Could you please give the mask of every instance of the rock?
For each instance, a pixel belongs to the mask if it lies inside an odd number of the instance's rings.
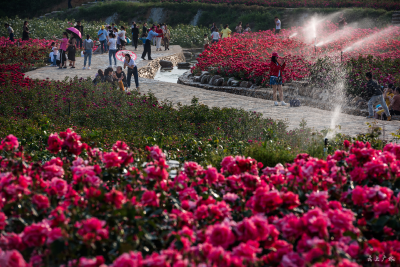
[[[169,71],[173,70],[173,67],[164,67],[166,68],[162,67],[161,70],[162,71]]]
[[[190,52],[183,52],[183,54],[186,58],[187,57],[191,58],[192,57],[192,53]]]
[[[179,70],[180,69],[189,69],[191,68],[191,64],[188,62],[181,62],[177,64]]]
[[[209,75],[204,75],[201,79],[201,84],[205,84],[209,83],[209,81],[211,78],[211,76]]]
[[[220,79],[215,79],[212,84],[216,86],[222,86],[224,82],[224,78],[218,78]]]
[[[160,59],[159,64],[160,64],[162,68],[166,68],[170,67],[171,68],[173,67],[173,63],[171,61],[161,60]]]
[[[214,81],[222,77],[218,75],[216,75],[212,77],[209,82],[210,85],[213,85]]]
[[[228,86],[232,86],[232,82],[233,82],[237,81],[232,77],[230,79],[229,77],[227,84]]]
[[[199,78],[201,79],[203,76],[208,75],[209,75],[209,72],[207,71],[202,71],[202,72]]]
[[[243,81],[240,83],[240,87],[250,88],[252,84],[251,82],[247,81]]]
[[[196,82],[200,82],[201,81],[200,76],[194,76],[193,81]]]

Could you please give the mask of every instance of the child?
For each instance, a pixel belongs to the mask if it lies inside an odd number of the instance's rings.
[[[203,45],[203,51],[208,48],[209,44],[209,42],[208,35],[206,34],[204,34]]]
[[[52,66],[54,67],[58,66],[56,65],[58,50],[57,44],[54,42],[51,43],[51,44],[53,56],[51,59],[52,60],[51,63],[52,61]]]
[[[7,30],[9,34],[9,40],[12,42],[16,41],[14,39],[14,31],[11,26],[7,23],[5,24],[4,25]]]

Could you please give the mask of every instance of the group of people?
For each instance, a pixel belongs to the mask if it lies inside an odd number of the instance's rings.
[[[366,117],[369,118],[382,119],[390,121],[391,119],[391,115],[400,115],[400,87],[395,87],[394,84],[389,83],[386,87],[380,85],[377,81],[373,79],[373,76],[371,72],[367,72],[365,75],[367,82],[366,89],[362,97],[368,100],[368,111],[369,115]],[[380,102],[374,110],[373,106],[376,102]]]
[[[24,21],[23,27],[22,40],[22,41],[26,41],[29,40],[29,34],[30,34],[28,26],[28,21]],[[7,23],[4,24],[4,25],[7,30],[7,31],[9,35],[9,40],[13,42],[15,41],[14,36],[14,31],[12,27]]]
[[[96,85],[100,83],[110,83],[114,87],[118,87],[122,90],[129,90],[131,83],[132,74],[134,77],[136,90],[139,90],[139,84],[138,69],[136,63],[129,54],[125,54],[124,67],[118,66],[116,67],[116,71],[114,72],[113,68],[109,67],[103,71],[99,69],[93,82]],[[127,68],[127,74],[122,70]]]

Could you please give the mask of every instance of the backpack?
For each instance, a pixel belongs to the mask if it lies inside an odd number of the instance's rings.
[[[290,101],[290,107],[300,107],[301,105],[300,101],[296,99],[294,99]]]

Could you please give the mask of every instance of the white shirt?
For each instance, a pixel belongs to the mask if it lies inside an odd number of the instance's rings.
[[[123,41],[125,41],[125,33],[127,33],[123,30],[122,30],[118,32],[118,35],[121,34],[123,35],[119,38]]]
[[[49,55],[49,56],[52,60],[53,58],[54,53],[52,51]]]
[[[110,47],[109,45],[109,50],[116,50],[116,45],[117,39],[115,38],[111,38],[109,39]]]
[[[281,21],[278,19],[276,23],[276,29],[281,29]]]
[[[128,64],[126,60],[124,60],[124,64],[127,63],[129,67],[130,66],[131,67],[132,66],[137,67],[137,66],[134,60],[132,58],[129,62]]]
[[[214,31],[211,35],[213,40],[218,40],[220,37],[219,33]]]

